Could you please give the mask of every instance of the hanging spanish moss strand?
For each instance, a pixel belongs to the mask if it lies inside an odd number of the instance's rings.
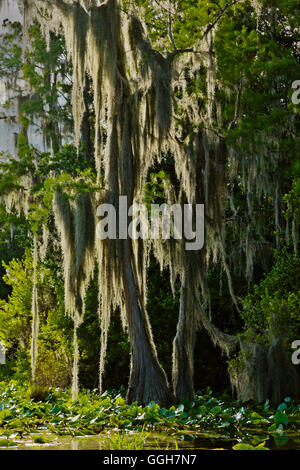
[[[37,237],[35,234],[33,240],[34,244],[33,251],[33,277],[32,300],[32,327],[31,350],[31,364],[32,380],[35,381],[35,376],[36,364],[38,356],[38,343],[39,321],[39,312],[38,297],[37,278],[38,256],[38,244]]]
[[[77,330],[83,321],[85,308],[85,298],[86,292],[94,272],[95,262],[95,228],[94,209],[90,194],[86,193],[79,193],[76,197],[74,203],[74,207],[71,207],[69,198],[59,189],[54,193],[53,202],[53,211],[55,218],[55,222],[59,233],[63,258],[65,290],[65,305],[66,313],[73,319],[74,325],[74,349],[73,372],[72,396],[76,397],[79,385],[78,378],[79,354],[77,340]]]
[[[79,387],[79,355],[78,342],[77,335],[78,325],[76,319],[74,323],[73,345],[73,359],[72,380],[72,401],[76,401],[78,397]]]

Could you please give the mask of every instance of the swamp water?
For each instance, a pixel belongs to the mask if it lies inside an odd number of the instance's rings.
[[[265,447],[271,450],[300,450],[300,435],[297,433],[287,435],[279,436],[275,438],[262,434],[258,435],[251,433],[245,438],[241,440],[234,439],[222,434],[208,433],[196,433],[198,434],[185,433],[176,437],[155,433],[145,433],[142,447],[137,447],[149,450],[226,450],[232,450],[233,446],[240,442],[254,443],[256,445],[265,441]],[[11,436],[7,441],[1,440],[0,445],[0,450],[109,450],[113,450],[118,448],[109,446],[109,440],[113,437],[119,438],[118,433],[103,434],[88,436],[59,436],[54,434],[43,432],[45,433],[34,433],[23,438]],[[135,450],[134,443],[136,433],[126,435],[126,443],[122,449],[125,450]],[[138,442],[142,441],[139,437]]]

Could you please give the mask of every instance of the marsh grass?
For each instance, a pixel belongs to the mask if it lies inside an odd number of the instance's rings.
[[[109,450],[142,450],[146,449],[150,447],[150,440],[151,442],[151,448],[154,448],[156,450],[172,450],[170,449],[178,450],[178,445],[176,440],[174,444],[168,443],[166,447],[162,447],[158,440],[151,437],[151,434],[146,432],[144,426],[141,432],[127,433],[118,429],[111,432],[109,436],[104,442],[105,448]]]

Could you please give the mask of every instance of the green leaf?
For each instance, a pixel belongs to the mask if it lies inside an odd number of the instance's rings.
[[[269,449],[265,447],[265,441],[263,442],[257,446],[254,446],[250,444],[241,443],[237,444],[233,447],[233,450],[269,450]]]
[[[184,410],[184,405],[182,404],[180,404],[176,410],[176,412],[175,410],[176,415],[182,413]]]
[[[279,410],[280,411],[277,411],[274,418],[274,422],[278,425],[287,425],[289,421],[288,418],[288,416],[286,414]]]

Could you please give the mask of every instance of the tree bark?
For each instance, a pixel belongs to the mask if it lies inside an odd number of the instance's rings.
[[[180,300],[179,316],[176,335],[173,344],[173,369],[172,374],[174,394],[177,402],[180,402],[181,398],[186,398],[190,400],[194,400],[194,385],[193,381],[194,367],[194,352],[196,337],[196,332],[197,328],[194,313],[193,302],[191,298],[191,293],[186,281],[186,277],[182,281]]]
[[[134,277],[132,263],[130,240],[124,240],[125,251],[125,255],[123,271],[123,277],[129,336],[131,348],[131,360],[130,375],[127,396],[127,403],[137,402],[143,406],[152,401],[156,402],[161,406],[169,406],[173,401],[173,397],[168,385],[167,377],[159,363],[155,346],[153,340],[149,320],[144,308],[139,301],[138,293]]]

